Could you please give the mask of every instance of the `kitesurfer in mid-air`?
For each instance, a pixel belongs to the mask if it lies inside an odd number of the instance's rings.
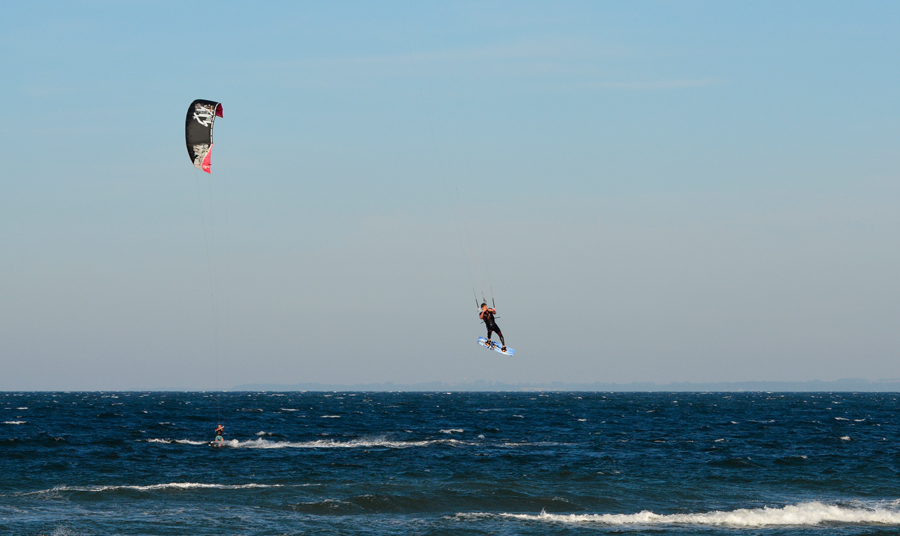
[[[494,308],[488,308],[487,304],[482,302],[479,317],[484,322],[487,329],[487,346],[491,346],[492,344],[491,337],[493,331],[500,337],[502,347],[501,350],[505,352],[507,350],[502,332],[497,325],[494,318],[496,311]]]

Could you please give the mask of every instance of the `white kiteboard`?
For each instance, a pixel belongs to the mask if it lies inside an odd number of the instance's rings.
[[[489,346],[485,337],[478,337],[478,344],[486,348],[488,348],[505,355],[512,356],[514,355],[515,351],[514,349],[507,347],[505,352],[502,349],[502,345],[493,340]]]

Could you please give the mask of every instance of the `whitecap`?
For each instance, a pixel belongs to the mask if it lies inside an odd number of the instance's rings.
[[[181,444],[196,445],[208,445],[209,441],[199,441],[184,439],[177,439],[177,440],[158,438],[150,438],[152,439],[143,440],[149,443]]]
[[[3,424],[12,425],[18,425],[27,424],[27,421],[4,421]]]
[[[298,448],[302,449],[319,448],[394,448],[399,449],[419,447],[427,447],[435,445],[448,445],[452,446],[469,445],[474,443],[451,439],[411,441],[399,441],[391,440],[381,437],[341,441],[330,439],[301,442],[279,441],[272,441],[261,438],[243,441],[235,440],[225,440],[224,446],[234,448],[269,449]]]
[[[501,513],[499,517],[527,521],[540,521],[573,524],[594,524],[612,526],[665,526],[669,525],[706,526],[719,526],[741,528],[775,527],[782,526],[817,526],[829,523],[843,523],[861,525],[900,525],[900,513],[895,504],[892,509],[881,506],[866,507],[862,506],[846,506],[816,502],[808,502],[776,508],[739,509],[731,511],[716,511],[701,513],[664,515],[646,511],[634,514],[549,514],[543,511],[539,514],[523,514]]]
[[[505,442],[500,444],[501,447],[515,448],[520,447],[547,447],[570,446],[574,445],[570,443],[552,442],[544,441],[542,442]]]
[[[147,492],[165,490],[213,489],[232,490],[283,487],[279,484],[258,484],[254,483],[242,484],[211,484],[187,482],[172,482],[174,483],[155,484],[142,486],[138,485],[74,486],[57,486],[52,489],[26,493],[27,494],[41,494],[57,492],[98,492],[128,490],[132,491]]]
[[[464,433],[464,429],[456,429],[450,428],[452,429],[441,429],[440,432],[443,433],[447,434],[458,433]]]

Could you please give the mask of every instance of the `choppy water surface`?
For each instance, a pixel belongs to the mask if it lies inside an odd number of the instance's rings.
[[[730,534],[900,534],[900,482],[896,394],[813,394],[407,393],[0,393],[0,533],[72,535],[141,534]],[[226,449],[207,447],[220,416],[228,430]]]

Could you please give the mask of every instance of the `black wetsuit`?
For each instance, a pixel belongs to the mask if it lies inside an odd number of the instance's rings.
[[[486,326],[487,330],[487,339],[491,339],[492,332],[495,332],[500,338],[502,346],[505,346],[505,342],[501,331],[497,325],[494,319],[494,314],[495,310],[488,309],[480,313],[480,315]]]

